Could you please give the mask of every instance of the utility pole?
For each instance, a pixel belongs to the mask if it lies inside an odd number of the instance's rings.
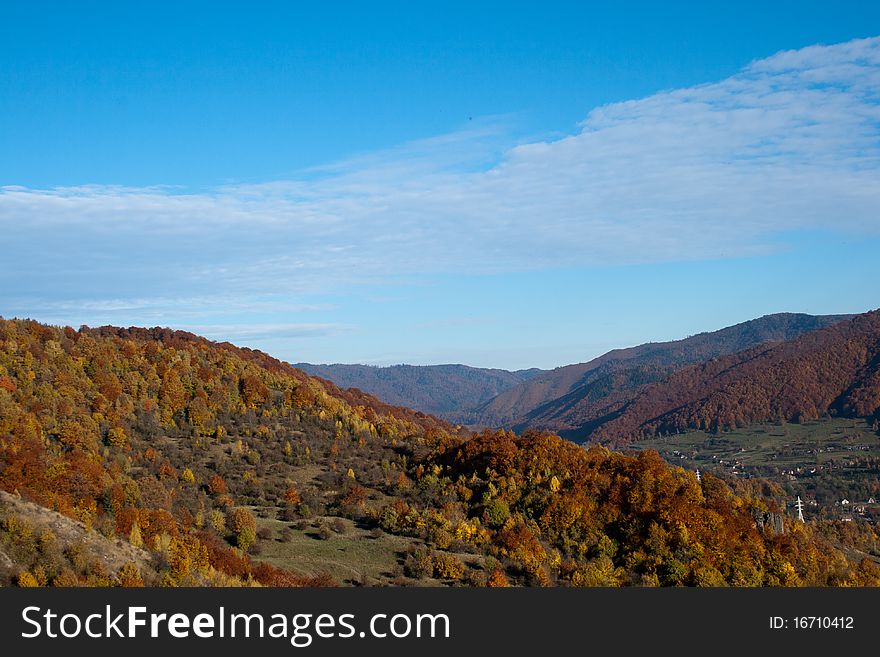
[[[800,497],[798,495],[796,503],[796,507],[798,512],[798,520],[805,524],[805,520],[803,514],[803,509],[804,505]]]

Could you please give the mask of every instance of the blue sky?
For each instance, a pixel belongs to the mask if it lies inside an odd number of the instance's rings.
[[[0,24],[0,316],[26,316],[56,324],[168,325],[251,346],[293,362],[463,363],[507,368],[550,367],[588,359],[611,348],[708,331],[771,312],[854,313],[879,306],[876,284],[880,268],[880,5],[865,3],[753,3],[438,3],[420,8],[412,3],[153,3],[142,9],[114,3],[9,3]]]

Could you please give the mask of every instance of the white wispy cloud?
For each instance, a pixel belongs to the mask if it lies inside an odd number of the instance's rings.
[[[324,337],[351,331],[352,327],[346,325],[329,323],[260,323],[256,324],[182,325],[176,327],[214,340],[246,343],[289,338],[301,338]]]
[[[814,46],[756,61],[729,79],[593,109],[570,137],[512,145],[503,120],[483,122],[464,130],[313,169],[292,180],[225,186],[197,194],[175,187],[128,188],[99,186],[46,189],[0,187],[1,298],[89,299],[109,312],[142,299],[225,299],[245,307],[252,295],[274,293],[290,299],[368,281],[435,272],[502,272],[565,266],[658,262],[767,253],[785,246],[787,236],[808,229],[878,235],[880,226],[880,37],[829,46]],[[160,312],[193,304],[159,302]]]

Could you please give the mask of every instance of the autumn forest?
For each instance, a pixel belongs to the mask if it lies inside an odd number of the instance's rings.
[[[656,451],[619,452],[598,443],[624,444],[620,438],[697,428],[717,431],[758,420],[799,419],[831,413],[875,418],[880,404],[877,363],[880,314],[868,313],[779,344],[709,361],[646,388],[583,446],[542,430],[469,429],[424,413],[390,405],[356,389],[342,389],[262,353],[166,329],[60,328],[25,320],[0,320],[0,576],[5,586],[329,586],[346,585],[581,586],[880,586],[875,524],[798,522],[787,510],[780,485],[764,479],[702,474],[665,462]],[[363,558],[346,571],[343,556],[321,557],[317,548],[374,544],[379,564],[371,570]],[[300,550],[319,555],[297,561]]]

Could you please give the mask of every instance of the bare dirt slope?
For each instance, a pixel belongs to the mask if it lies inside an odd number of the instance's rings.
[[[79,545],[89,560],[99,560],[107,572],[117,572],[125,563],[134,562],[143,574],[149,572],[151,557],[147,551],[135,547],[121,538],[108,539],[95,530],[88,530],[83,523],[67,517],[49,509],[24,500],[16,495],[0,490],[0,517],[14,516],[29,523],[37,535],[48,528],[62,546]],[[6,553],[0,547],[0,569],[21,570],[21,564],[17,564],[12,556]]]

